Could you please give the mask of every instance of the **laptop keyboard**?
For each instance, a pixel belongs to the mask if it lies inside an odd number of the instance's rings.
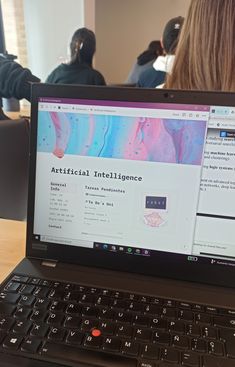
[[[170,299],[166,299],[99,288],[94,288],[77,284],[57,282],[43,279],[14,275],[0,291],[0,351],[18,354],[69,365],[76,363],[85,363],[93,365],[117,367],[121,366],[136,367],[168,367],[179,366],[196,367],[235,366],[235,310],[218,308],[208,305],[194,304]]]

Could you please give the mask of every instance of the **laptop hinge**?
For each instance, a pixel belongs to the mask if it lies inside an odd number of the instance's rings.
[[[42,261],[41,265],[43,266],[55,268],[57,264],[57,261],[49,260],[46,260]]]

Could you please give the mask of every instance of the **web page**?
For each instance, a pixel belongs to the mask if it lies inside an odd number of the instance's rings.
[[[235,198],[235,107],[220,107],[211,107],[204,158],[197,221],[195,236],[195,244],[193,247],[193,253],[195,254],[213,257],[235,258],[235,245],[234,236],[235,212],[234,208]]]
[[[187,254],[192,253],[201,174],[201,169],[207,123],[209,116],[209,107],[198,106],[95,101],[57,101],[44,99],[39,101],[37,159],[36,164],[36,185],[34,235],[44,241],[93,248],[95,242],[138,247],[154,250]]]

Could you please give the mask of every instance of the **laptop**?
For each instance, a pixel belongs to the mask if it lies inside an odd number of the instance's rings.
[[[235,201],[235,95],[231,93],[218,93],[120,88],[36,84],[32,90],[31,141],[26,256],[2,284],[0,290],[0,366],[42,367],[57,366],[171,367],[175,366],[200,367],[235,367],[235,241],[234,237]]]

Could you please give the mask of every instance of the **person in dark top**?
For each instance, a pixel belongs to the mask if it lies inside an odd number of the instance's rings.
[[[163,55],[163,49],[159,40],[155,40],[157,41],[151,41],[147,49],[138,56],[136,61],[131,70],[126,81],[127,84],[136,84],[139,79],[141,73],[143,72],[153,65],[153,63],[157,58],[158,56]]]
[[[9,98],[13,97],[20,100],[24,98],[30,101],[31,89],[31,83],[36,82],[40,82],[40,79],[33,75],[29,69],[23,67],[18,63],[7,59],[7,58],[0,56],[0,97]]]
[[[164,29],[162,38],[162,42],[163,48],[165,52],[165,56],[159,56],[150,68],[142,73],[139,78],[137,85],[139,87],[154,88],[164,83],[167,74],[171,72],[175,56],[175,52],[178,42],[179,36],[184,20],[184,18],[180,16],[172,19],[168,21]]]
[[[73,34],[72,39],[70,45],[70,49],[71,57],[70,62],[66,64],[64,63],[55,68],[47,78],[45,83],[62,84],[75,84],[98,85],[106,85],[105,80],[102,74],[98,70],[93,69],[92,64],[93,57],[96,50],[96,40],[94,32],[86,28],[80,28]]]
[[[10,98],[12,97],[20,100],[24,98],[30,101],[31,95],[31,83],[36,82],[40,82],[40,79],[33,75],[29,69],[23,67],[18,63],[14,61],[8,59],[0,55],[0,98]],[[5,116],[0,106],[0,120],[9,118],[6,115]]]

